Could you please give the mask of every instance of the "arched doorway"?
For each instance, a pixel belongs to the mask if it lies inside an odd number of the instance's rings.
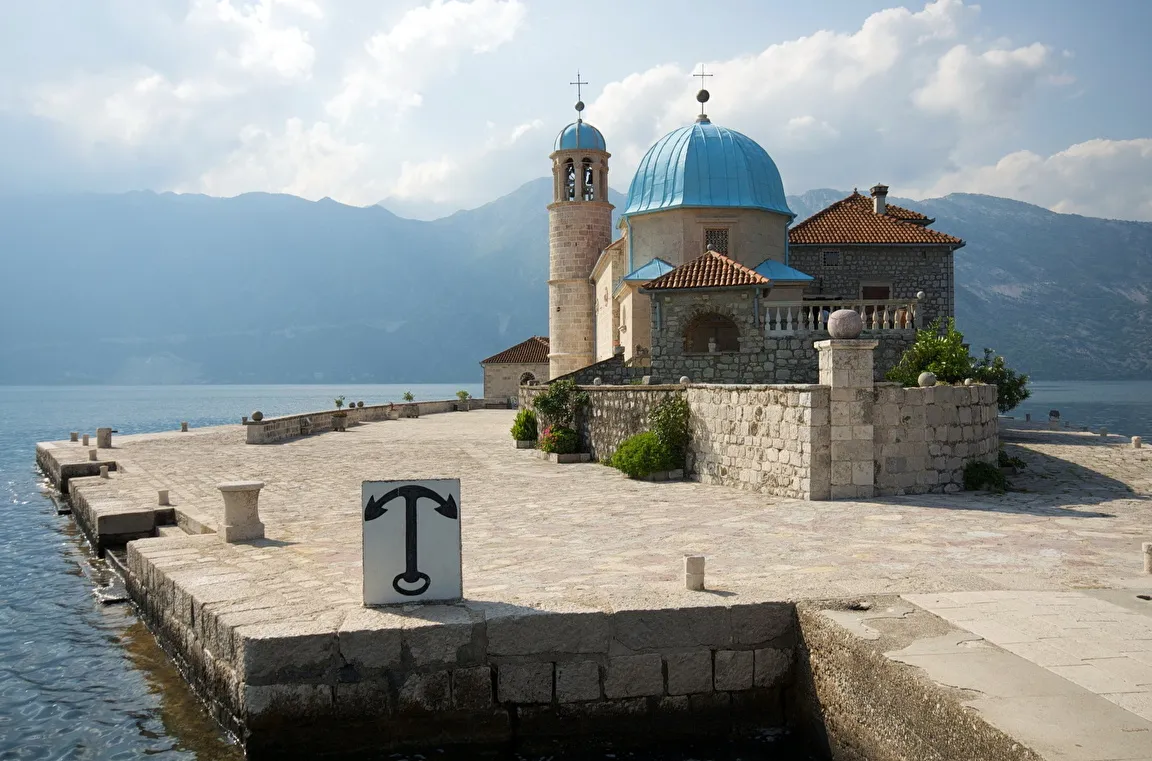
[[[716,313],[707,313],[695,317],[688,325],[684,334],[684,353],[733,352],[739,351],[739,330],[732,318]]]

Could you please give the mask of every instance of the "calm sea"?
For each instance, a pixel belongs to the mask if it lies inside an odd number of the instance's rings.
[[[100,563],[93,561],[69,516],[58,516],[34,464],[35,442],[64,438],[70,430],[94,432],[95,427],[109,425],[123,434],[176,429],[183,419],[197,427],[232,422],[256,409],[272,415],[329,408],[337,395],[370,403],[398,401],[407,389],[419,399],[450,399],[460,387],[479,397],[481,388],[472,384],[392,386],[5,387],[0,386],[0,600],[0,759],[136,759],[147,755],[164,760],[239,761],[241,753],[206,716],[129,605],[102,606],[92,591],[104,572]],[[1114,383],[1034,383],[1034,396],[1016,414],[1032,413],[1037,420],[1054,408],[1075,425],[1107,426],[1111,432],[1152,436],[1152,382]],[[621,753],[606,757],[661,759],[801,759],[777,744],[758,748],[697,748],[639,754]]]

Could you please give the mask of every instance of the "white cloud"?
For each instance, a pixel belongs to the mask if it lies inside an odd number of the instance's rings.
[[[1152,221],[1152,137],[1127,140],[1095,139],[1080,143],[1048,156],[1042,156],[1026,150],[1008,154],[994,164],[967,168],[943,176],[932,186],[911,193],[919,197],[939,196],[952,192],[970,192],[1004,196],[1033,203],[1061,212],[1106,217]]]
[[[221,59],[232,62],[242,70],[255,73],[271,73],[289,80],[310,77],[315,57],[315,50],[310,42],[308,32],[298,26],[275,24],[285,11],[314,20],[323,18],[323,12],[318,4],[310,0],[261,0],[236,7],[231,0],[194,0],[187,19],[193,23],[207,25],[215,35],[230,33],[237,38],[236,50],[221,49],[217,54]]]
[[[940,58],[933,76],[914,96],[915,103],[927,111],[943,113],[951,112],[963,118],[986,118],[993,115],[1002,115],[1019,109],[1024,98],[1046,77],[1051,75],[1056,83],[1068,83],[1068,77],[1057,78],[1052,72],[1056,61],[1051,49],[1039,43],[1013,49],[994,49],[976,54],[966,45],[957,45]]]
[[[409,10],[392,28],[373,35],[364,46],[366,55],[346,76],[340,91],[327,102],[328,114],[345,123],[361,111],[385,104],[401,111],[422,105],[421,89],[430,80],[454,72],[465,55],[488,53],[512,40],[525,18],[527,8],[518,0],[432,0],[430,4]]]

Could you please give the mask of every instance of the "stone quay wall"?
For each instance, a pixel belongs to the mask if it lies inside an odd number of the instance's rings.
[[[267,418],[260,421],[249,420],[245,424],[248,444],[272,444],[286,439],[333,430],[332,421],[336,409]],[[486,400],[473,398],[462,402],[455,400],[393,403],[345,409],[347,426],[352,426],[362,422],[370,422],[431,414],[484,408]]]
[[[723,606],[569,613],[509,610],[483,603],[350,610],[341,615],[290,624],[274,619],[264,610],[231,610],[226,595],[170,541],[142,540],[128,544],[125,573],[129,591],[162,643],[174,654],[219,721],[243,740],[249,754],[273,758],[277,753],[317,751],[336,743],[346,752],[431,744],[505,742],[513,739],[582,736],[591,733],[699,733],[712,721],[723,734],[735,726],[780,726],[798,640],[794,606],[777,602]],[[214,541],[191,536],[182,542]]]
[[[995,463],[998,455],[998,423],[996,401],[997,388],[993,385],[941,386],[926,388],[903,388],[896,384],[881,384],[876,387],[873,411],[876,491],[880,496],[934,492],[956,492],[963,489],[963,465],[972,460]]]
[[[829,422],[830,388],[816,385],[707,385],[688,386],[690,441],[687,469],[693,480],[799,499],[827,499],[829,490],[830,427]]]

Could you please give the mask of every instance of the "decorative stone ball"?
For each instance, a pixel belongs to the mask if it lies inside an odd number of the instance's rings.
[[[258,422],[262,421],[264,417],[263,413],[258,410],[252,413],[250,417],[252,421]]]
[[[974,380],[971,378],[966,378],[964,382],[965,387],[966,386],[970,386],[974,385]]]
[[[593,385],[598,386],[602,385],[602,379],[599,377],[595,377],[593,381]]]
[[[688,376],[681,376],[678,382],[682,385],[686,385],[690,383],[690,380]]]
[[[918,385],[921,387],[931,387],[936,385],[937,379],[933,373],[926,371],[918,375]]]
[[[864,327],[862,319],[858,312],[848,309],[840,309],[833,312],[828,319],[827,326],[830,336],[834,339],[854,339],[858,338]]]
[[[922,300],[926,298],[926,293],[923,291],[918,291],[916,294],[916,299],[918,300]]]
[[[364,404],[364,402],[362,401],[358,401],[355,405],[359,408],[363,408]]]

